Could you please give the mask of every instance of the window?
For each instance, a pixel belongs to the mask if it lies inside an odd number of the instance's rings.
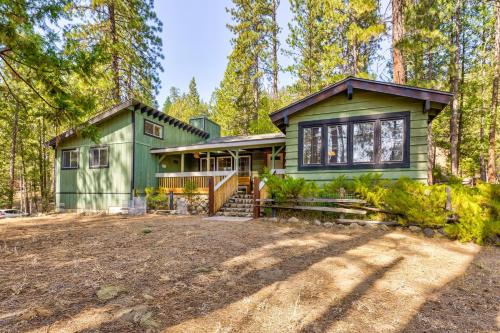
[[[303,164],[308,165],[321,164],[322,137],[322,127],[311,127],[309,128],[304,128],[303,133],[303,147],[304,145],[303,154]]]
[[[163,126],[160,125],[147,120],[145,120],[144,123],[144,133],[147,135],[162,139],[163,139]]]
[[[251,176],[251,157],[249,156],[240,156],[239,159],[239,166],[238,175],[242,177],[246,177]]]
[[[232,166],[232,157],[228,156],[226,157],[218,157],[217,160],[217,170],[220,171],[230,171],[233,169]]]
[[[328,150],[327,152],[328,164],[343,164],[347,163],[347,127],[346,123],[341,125],[328,126]]]
[[[62,153],[62,169],[77,169],[79,166],[79,149],[69,149],[67,150],[63,150]]]
[[[319,169],[382,168],[401,168],[410,166],[409,157],[409,142],[410,138],[409,134],[410,112],[398,112],[376,115],[305,122],[299,123],[298,170]]]
[[[200,171],[208,171],[207,166],[207,157],[205,157],[200,159]],[[215,159],[216,158],[212,157],[210,159],[210,171],[215,171]]]
[[[374,122],[366,122],[362,123],[353,123],[353,163],[372,163],[374,160],[374,148],[375,144],[374,139]]]
[[[110,147],[104,146],[106,147],[91,147],[89,153],[89,167],[92,168],[105,168],[109,166],[109,158],[108,149]]]
[[[404,128],[404,119],[396,119],[394,120],[387,120],[381,121],[381,160],[384,162],[402,161],[403,159]]]

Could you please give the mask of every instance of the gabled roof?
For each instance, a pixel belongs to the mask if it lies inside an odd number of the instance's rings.
[[[158,120],[194,134],[199,136],[204,139],[208,138],[209,134],[206,132],[182,121],[172,117],[162,112],[133,99],[130,99],[107,110],[98,114],[87,121],[87,124],[92,125],[96,125],[117,114],[125,110],[132,110],[135,112],[139,111],[142,113],[146,113],[154,118],[158,118]],[[79,127],[74,127],[54,137],[45,144],[54,147],[57,143],[69,138],[77,134]]]
[[[397,96],[406,97],[423,101],[423,107],[429,110],[432,101],[435,110],[440,111],[448,104],[452,96],[451,93],[435,90],[372,80],[364,79],[353,77],[347,77],[347,78],[331,85],[321,90],[276,111],[270,114],[271,119],[274,124],[281,128],[286,124],[289,116],[326,99],[347,91],[347,98],[352,99],[354,89],[375,92]]]
[[[153,148],[149,151],[154,154],[177,153],[182,153],[197,152],[211,150],[226,150],[232,148],[239,148],[243,149],[248,148],[254,148],[277,145],[284,145],[286,140],[285,134],[280,133],[271,133],[266,134],[243,136],[229,136],[214,138],[202,143],[196,143],[183,146],[164,148]]]

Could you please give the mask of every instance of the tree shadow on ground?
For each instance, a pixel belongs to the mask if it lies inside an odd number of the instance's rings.
[[[497,319],[500,308],[500,250],[492,246],[485,246],[475,257],[465,273],[441,288],[434,290],[425,303],[421,306],[413,317],[401,331],[402,332],[498,332],[498,324]]]

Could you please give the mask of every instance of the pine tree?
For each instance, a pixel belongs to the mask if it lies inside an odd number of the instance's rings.
[[[158,70],[163,70],[159,61],[163,57],[161,40],[158,35],[162,30],[162,25],[154,11],[153,0],[102,0],[98,1],[80,0],[71,7],[71,11],[77,18],[76,23],[72,23],[65,34],[66,44],[66,51],[70,54],[78,49],[84,49],[91,53],[98,51],[97,55],[101,64],[99,71],[102,79],[98,87],[100,97],[102,95],[101,107],[110,106],[126,99],[136,98],[154,105],[154,95],[158,92],[159,84]]]
[[[496,169],[496,162],[497,158],[496,145],[496,131],[497,119],[498,97],[498,93],[500,81],[500,0],[495,0],[494,3],[495,23],[494,36],[494,55],[493,60],[494,66],[494,74],[492,88],[492,97],[490,111],[489,145],[488,150],[488,182],[497,182]]]
[[[392,0],[392,40],[393,82],[400,84],[404,84],[406,80],[405,67],[404,63],[404,59],[401,48],[399,44],[404,37],[404,19],[403,15],[404,11],[404,0]]]

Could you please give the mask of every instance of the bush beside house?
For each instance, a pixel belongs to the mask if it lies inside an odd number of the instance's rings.
[[[381,210],[367,215],[371,219],[387,219],[396,220],[402,225],[417,225],[421,227],[436,228],[443,228],[446,234],[461,241],[473,241],[480,244],[493,239],[500,234],[500,185],[482,183],[472,187],[465,186],[458,182],[430,186],[423,183],[405,178],[394,180],[385,179],[379,174],[367,173],[350,180],[343,176],[338,177],[320,188],[314,184],[299,178],[267,176],[268,193],[278,202],[285,202],[299,197],[316,198],[336,198],[346,193],[353,195],[364,200],[372,206]],[[447,186],[450,190],[451,207],[447,207]],[[313,218],[317,217],[317,211],[309,214]]]

